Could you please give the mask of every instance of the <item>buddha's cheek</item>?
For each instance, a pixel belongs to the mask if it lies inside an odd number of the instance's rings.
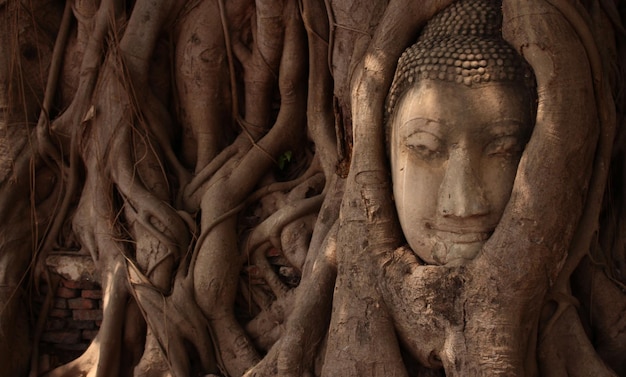
[[[443,176],[443,169],[430,167],[422,161],[417,161],[407,150],[402,153],[398,153],[396,160],[392,164],[392,171],[393,189],[396,207],[403,232],[409,245],[418,256],[428,263],[436,263],[431,254],[436,243],[432,225],[437,216],[437,198],[439,189]]]
[[[493,159],[490,161],[484,161],[481,165],[482,180],[491,211],[488,217],[493,221],[497,222],[499,221],[510,198],[515,178],[519,159],[501,159],[499,160]]]

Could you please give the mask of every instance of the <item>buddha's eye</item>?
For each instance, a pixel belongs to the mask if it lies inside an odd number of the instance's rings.
[[[489,156],[494,157],[515,158],[519,156],[523,150],[523,146],[519,139],[515,136],[502,136],[498,137],[488,144],[485,152]]]
[[[410,151],[414,152],[419,157],[423,159],[428,160],[439,158],[443,156],[443,143],[438,137],[428,132],[417,131],[406,138],[405,144]]]

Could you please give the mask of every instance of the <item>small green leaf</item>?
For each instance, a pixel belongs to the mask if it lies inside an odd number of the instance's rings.
[[[292,158],[292,151],[288,150],[279,156],[278,161],[277,161],[279,169],[282,171],[291,160]]]

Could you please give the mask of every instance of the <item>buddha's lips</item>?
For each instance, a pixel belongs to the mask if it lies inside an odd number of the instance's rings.
[[[437,236],[443,240],[448,241],[454,243],[468,243],[483,242],[487,240],[491,236],[492,232],[482,232],[460,233],[446,232],[438,231]]]
[[[442,226],[427,224],[427,227],[433,230],[438,238],[444,241],[455,243],[466,243],[485,242],[493,234],[495,227],[462,227]]]

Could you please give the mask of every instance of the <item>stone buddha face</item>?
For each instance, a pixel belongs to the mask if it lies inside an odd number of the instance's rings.
[[[493,81],[470,86],[441,80],[423,79],[408,88],[400,98],[390,122],[390,150],[393,191],[400,222],[408,244],[421,259],[430,264],[460,263],[475,257],[498,224],[510,196],[519,161],[532,129],[532,99],[522,83]]]

